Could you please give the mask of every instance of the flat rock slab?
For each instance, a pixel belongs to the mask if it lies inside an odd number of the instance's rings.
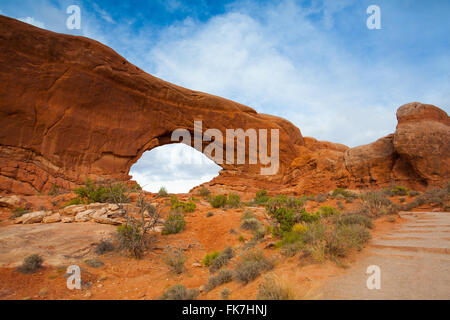
[[[318,297],[326,299],[450,299],[450,212],[415,212],[401,214],[407,221],[396,230],[389,234],[371,240],[367,249],[367,255],[353,265],[342,275],[328,282],[319,290]],[[369,290],[366,284],[369,275],[365,272],[370,265],[376,265],[380,267],[381,273],[381,288]],[[422,222],[428,220],[427,225]]]
[[[40,254],[44,259],[44,264],[57,266],[66,265],[94,255],[93,250],[97,243],[104,239],[110,239],[117,227],[110,225],[87,222],[85,223],[73,223],[67,224],[63,223],[41,224],[17,225],[11,225],[0,228],[0,267],[15,267],[21,264],[24,258],[32,254]]]

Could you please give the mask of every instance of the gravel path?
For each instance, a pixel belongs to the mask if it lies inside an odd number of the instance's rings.
[[[404,212],[400,214],[406,221],[396,230],[389,234],[373,238],[368,247],[368,251],[365,257],[353,265],[342,275],[325,284],[318,293],[319,297],[325,299],[450,299],[450,212]],[[366,269],[372,265],[380,266],[381,275],[381,288],[369,290],[366,284],[370,274],[366,274]]]

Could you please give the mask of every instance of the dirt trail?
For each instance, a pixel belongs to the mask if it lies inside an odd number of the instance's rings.
[[[450,299],[450,212],[402,212],[401,216],[405,222],[399,225],[390,233],[374,237],[370,243],[365,257],[354,264],[342,275],[326,283],[318,292],[319,297],[325,299]],[[366,282],[370,274],[366,274],[367,266],[376,265],[381,268],[381,289],[368,290]]]

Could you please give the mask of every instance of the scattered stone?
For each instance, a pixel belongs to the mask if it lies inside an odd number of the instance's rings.
[[[275,247],[275,242],[272,241],[268,243],[264,246],[264,249],[267,249]]]
[[[202,267],[202,265],[200,263],[196,262],[191,265],[194,267]]]
[[[18,224],[22,223],[23,224],[27,224],[38,223],[42,221],[46,214],[46,212],[44,211],[36,211],[34,212],[28,213],[21,216],[16,219],[15,219],[14,223]]]
[[[55,213],[44,217],[42,221],[44,223],[52,223],[59,222],[61,221],[61,217],[59,213],[57,212]]]

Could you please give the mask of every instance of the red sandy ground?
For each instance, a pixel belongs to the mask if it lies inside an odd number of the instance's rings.
[[[202,200],[194,213],[188,213],[186,219],[187,225],[184,231],[175,235],[159,236],[154,250],[148,252],[142,260],[137,260],[118,252],[107,253],[99,257],[106,265],[95,270],[80,260],[81,276],[84,283],[91,283],[90,287],[79,290],[70,290],[66,287],[65,268],[44,265],[36,274],[24,274],[10,268],[0,268],[0,299],[156,299],[169,287],[178,283],[184,284],[187,288],[197,288],[206,283],[210,274],[208,268],[193,266],[193,263],[200,263],[205,254],[217,250],[223,250],[227,245],[243,247],[238,238],[242,234],[247,241],[252,237],[251,233],[240,229],[240,217],[244,209],[214,209]],[[299,299],[313,299],[318,297],[311,296],[310,291],[321,286],[327,280],[344,272],[343,268],[330,261],[320,264],[300,265],[299,257],[285,258],[275,249],[265,249],[264,254],[277,257],[277,265],[271,273],[290,285]],[[256,299],[259,284],[264,277],[260,277],[246,286],[235,281],[222,285],[207,293],[201,293],[197,299],[220,299],[220,292],[225,288],[231,289],[230,299]],[[185,252],[188,257],[185,271],[180,275],[173,274],[161,260],[161,249],[167,245],[190,247]],[[394,222],[388,217],[378,218],[372,231],[372,237],[378,237],[389,232],[398,223],[403,222],[397,215]],[[45,206],[49,209],[51,205],[49,196],[37,196],[26,199],[36,206]],[[335,199],[322,203],[308,201],[307,210],[311,211],[323,205],[337,206]],[[354,252],[343,261],[343,265],[348,265],[365,255],[366,249],[359,252]],[[10,214],[10,210],[0,210],[1,225],[10,224],[11,220],[6,220]],[[206,212],[214,212],[213,217],[206,217]],[[58,196],[66,201],[71,197]],[[262,250],[267,242],[258,245]],[[351,202],[347,207],[358,205]],[[233,260],[228,267],[233,269]],[[230,233],[230,229],[234,229],[236,234]],[[258,217],[263,220],[262,213]],[[178,198],[188,198],[185,195]]]

